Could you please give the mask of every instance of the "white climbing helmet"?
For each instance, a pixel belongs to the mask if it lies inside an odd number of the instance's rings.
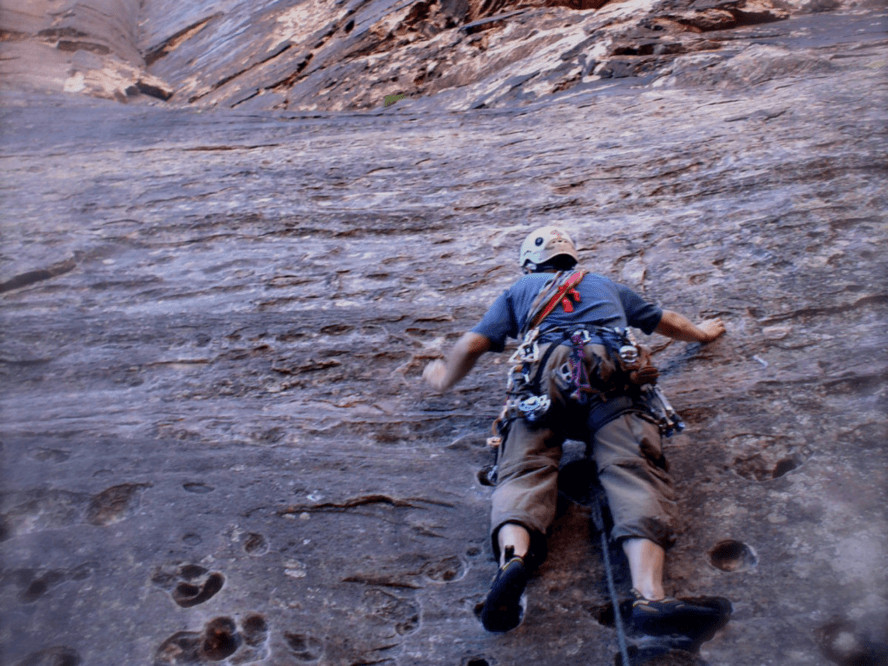
[[[525,271],[534,271],[540,265],[560,255],[569,255],[576,263],[578,259],[576,248],[570,236],[563,230],[553,226],[545,226],[532,231],[525,239],[520,247],[519,264]]]

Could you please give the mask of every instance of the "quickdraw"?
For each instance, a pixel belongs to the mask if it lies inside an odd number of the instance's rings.
[[[677,432],[683,431],[686,427],[683,421],[674,410],[660,387],[655,385],[646,385],[641,392],[641,397],[648,411],[641,415],[649,416],[651,421],[658,427],[664,436],[670,437]]]
[[[509,422],[515,418],[522,417],[533,423],[542,418],[552,404],[548,396],[534,394],[531,389],[533,382],[531,371],[534,365],[540,361],[540,348],[538,343],[539,329],[533,328],[525,334],[524,338],[509,360],[510,368],[508,373],[507,392],[507,399],[500,414],[493,424],[494,436],[488,439],[488,445],[496,447],[501,443]]]
[[[594,393],[600,395],[601,391],[592,386],[591,380],[585,362],[585,346],[591,342],[591,336],[586,329],[581,329],[571,334],[570,339],[572,349],[570,361],[560,368],[563,377],[569,385],[573,386],[574,390],[569,397],[581,404],[586,404]]]

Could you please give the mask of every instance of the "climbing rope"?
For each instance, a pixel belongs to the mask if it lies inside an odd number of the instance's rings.
[[[612,603],[622,666],[630,666],[627,641],[620,610],[619,600],[617,596],[604,521],[600,492],[594,490],[594,501],[591,508],[592,519],[601,536],[601,549],[603,557],[608,588]]]

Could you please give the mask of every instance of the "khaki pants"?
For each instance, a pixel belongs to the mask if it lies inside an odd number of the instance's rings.
[[[545,427],[533,426],[522,419],[513,420],[499,453],[497,483],[492,497],[491,534],[494,552],[499,557],[497,535],[503,524],[518,523],[530,531],[532,541],[530,559],[539,562],[545,558],[545,536],[555,517],[558,489],[558,471],[565,438],[580,439],[590,445],[590,454],[596,465],[600,482],[605,492],[613,519],[612,538],[644,537],[667,548],[674,542],[674,492],[662,451],[659,429],[632,411],[621,415],[592,432],[584,421],[587,411],[564,397],[561,389],[552,383],[548,386],[554,407]],[[570,350],[565,347],[557,350],[548,364],[549,368],[558,367]]]

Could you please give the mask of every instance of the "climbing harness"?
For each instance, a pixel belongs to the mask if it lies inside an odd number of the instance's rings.
[[[545,329],[541,326],[544,320],[559,304],[567,312],[572,312],[581,298],[577,288],[587,271],[558,272],[543,286],[530,308],[520,343],[509,360],[506,401],[492,428],[493,432],[487,441],[488,446],[498,450],[504,441],[511,422],[520,417],[530,424],[542,424],[551,409],[552,401],[542,384],[543,375],[551,355],[559,345],[569,344],[572,349],[567,361],[553,371],[557,383],[570,389],[568,396],[578,404],[590,406],[589,424],[596,429],[626,412],[634,412],[657,426],[663,436],[668,437],[684,429],[684,425],[656,383],[658,372],[650,361],[651,353],[638,343],[629,329],[584,325],[567,332],[554,327]],[[540,340],[544,333],[548,337],[556,333],[556,338],[541,352]],[[491,476],[495,480],[495,466]]]
[[[540,389],[541,376],[550,355],[557,345],[550,344],[545,353],[541,354],[539,342],[541,330],[538,324],[560,304],[568,312],[573,312],[573,302],[579,302],[580,297],[576,288],[587,272],[577,271],[569,274],[558,272],[546,283],[532,303],[522,335],[522,340],[509,360],[507,388],[507,397],[501,412],[493,424],[493,436],[486,441],[490,447],[497,448],[502,444],[511,421],[517,418],[523,418],[529,423],[540,423],[549,411],[552,400]],[[531,375],[536,367],[536,376]]]
[[[669,437],[685,429],[684,423],[672,407],[662,390],[656,383],[660,373],[651,362],[651,354],[648,349],[638,343],[630,329],[595,327],[594,334],[602,341],[617,369],[609,391],[604,392],[604,402],[618,400],[620,396],[628,396],[633,404],[631,410],[658,427],[662,436]],[[590,388],[578,386],[578,390],[590,391]],[[615,415],[613,409],[603,411]]]

